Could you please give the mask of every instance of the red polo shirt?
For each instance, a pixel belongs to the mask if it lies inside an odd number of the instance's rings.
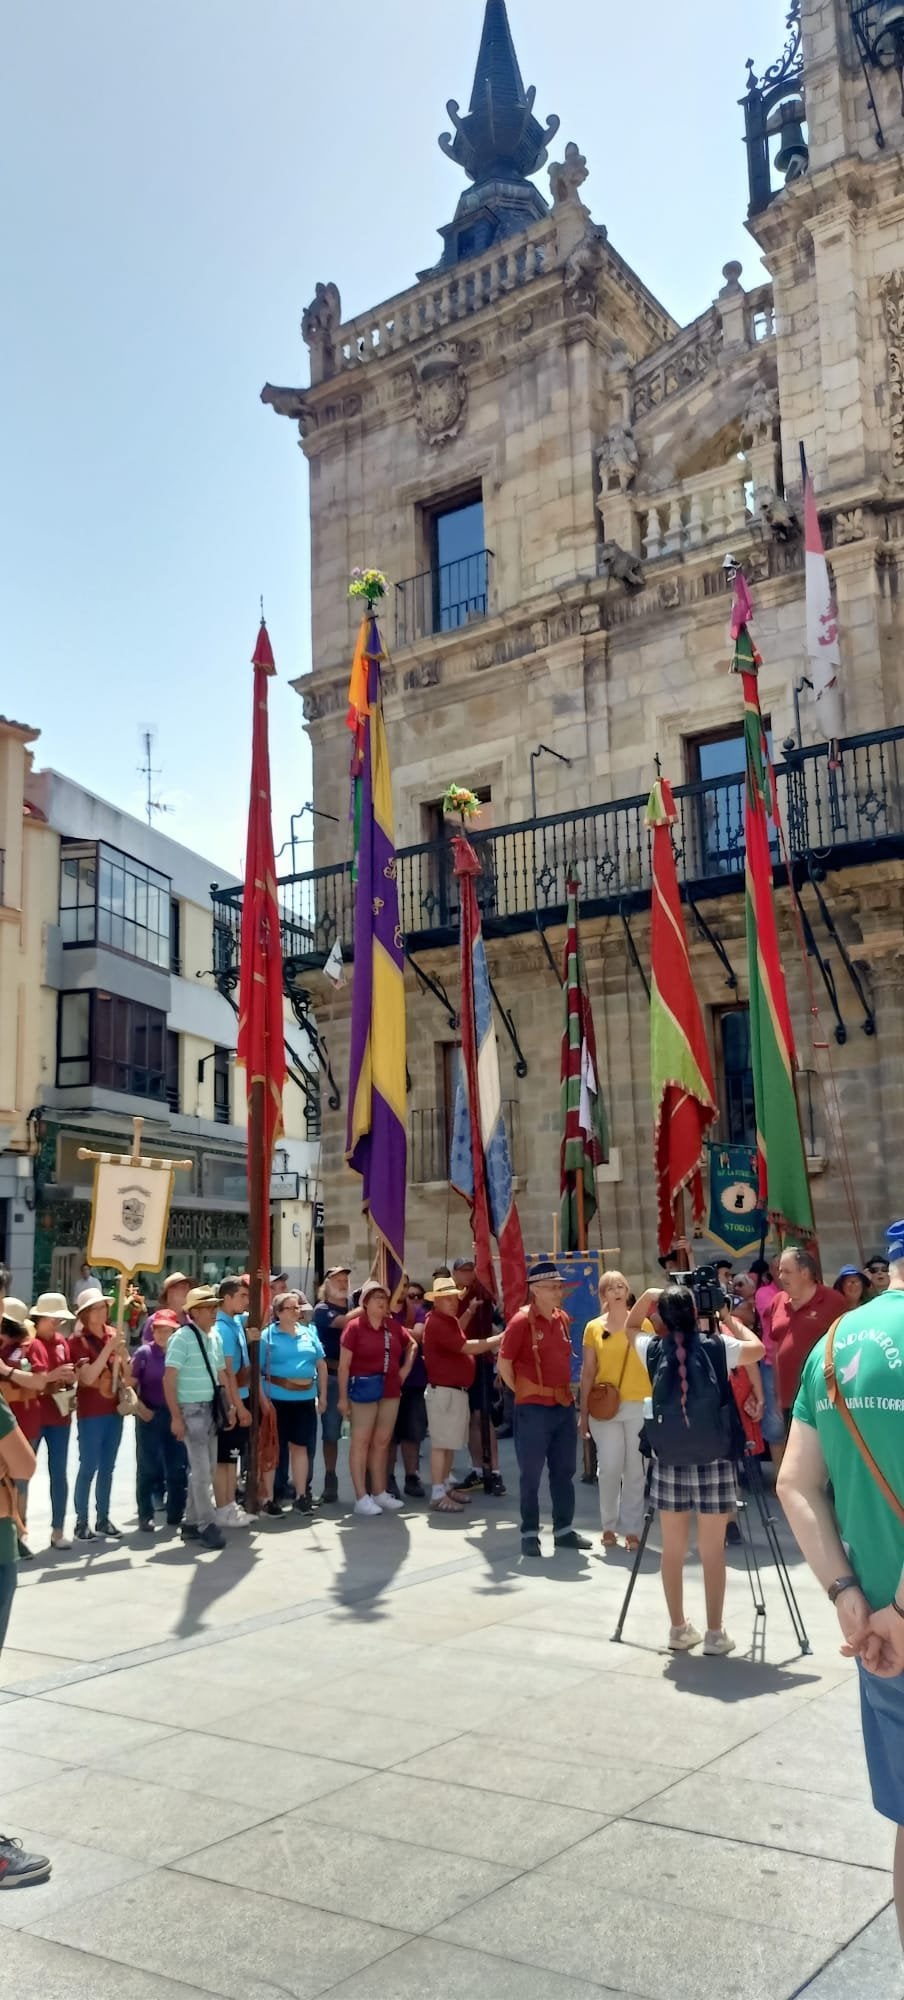
[[[424,1356],[429,1384],[433,1387],[469,1388],[475,1379],[475,1357],[465,1351],[465,1344],[470,1336],[463,1330],[457,1317],[434,1310],[428,1316],[424,1331]]]
[[[839,1316],[848,1310],[844,1299],[832,1288],[818,1283],[812,1297],[804,1304],[794,1309],[787,1294],[783,1293],[773,1302],[771,1333],[778,1378],[779,1401],[783,1410],[790,1409],[794,1404],[804,1363],[817,1342]]]
[[[50,1365],[43,1341],[35,1336],[29,1339],[23,1336],[0,1337],[0,1356],[7,1366],[28,1371],[37,1375],[46,1373]],[[4,1380],[0,1389],[13,1413],[20,1428],[27,1439],[33,1443],[42,1429],[42,1398]]]
[[[397,1322],[387,1318],[385,1324],[374,1328],[364,1312],[360,1310],[347,1324],[341,1336],[341,1348],[351,1354],[350,1377],[377,1375],[385,1372],[383,1399],[394,1400],[401,1396],[400,1366],[408,1344],[408,1335]],[[388,1367],[386,1367],[386,1340],[387,1332],[389,1337]]]
[[[82,1417],[112,1416],[117,1414],[117,1396],[113,1389],[112,1361],[107,1363],[94,1385],[78,1383],[77,1414]],[[77,1372],[80,1364],[87,1363],[92,1364],[97,1361],[106,1342],[104,1337],[97,1337],[80,1328],[69,1340],[70,1358]]]
[[[53,1371],[70,1362],[69,1341],[60,1331],[39,1336],[48,1358],[48,1370]],[[38,1400],[41,1428],[69,1426],[71,1417],[63,1414],[54,1401],[52,1389],[48,1389]],[[62,1385],[56,1384],[57,1391]]]
[[[534,1351],[531,1306],[518,1310],[505,1329],[499,1356],[511,1364],[515,1372],[516,1402],[552,1406],[574,1400],[571,1385],[572,1350],[567,1316],[559,1311],[549,1320],[533,1309],[534,1329],[537,1335],[538,1357]]]

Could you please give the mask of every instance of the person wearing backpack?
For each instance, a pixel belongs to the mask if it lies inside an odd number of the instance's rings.
[[[648,1289],[629,1312],[626,1330],[650,1377],[652,1413],[645,1425],[653,1456],[650,1499],[660,1513],[662,1541],[662,1582],[670,1617],[669,1648],[684,1652],[702,1643],[705,1655],[729,1654],[735,1646],[722,1624],[726,1580],[725,1531],[737,1503],[733,1458],[730,1371],[762,1358],[763,1346],[757,1335],[726,1313],[716,1334],[705,1334],[700,1329],[694,1295],[687,1286]],[[697,1516],[697,1543],[703,1569],[707,1623],[704,1636],[684,1615],[683,1576],[692,1513]],[[642,1321],[657,1312],[664,1335],[643,1334]]]

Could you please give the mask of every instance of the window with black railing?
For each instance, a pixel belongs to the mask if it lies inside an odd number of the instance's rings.
[[[166,1102],[170,1111],[178,1114],[181,1109],[180,1066],[180,1045],[178,1033],[167,1029],[165,1055],[166,1064],[165,1087]]]
[[[716,1017],[717,1067],[721,1087],[722,1109],[721,1133],[727,1143],[756,1146],[756,1120],[750,1040],[749,1008],[744,1004],[717,1010]]]
[[[483,497],[479,488],[448,503],[425,510],[423,516],[430,568],[396,586],[396,646],[407,646],[427,636],[454,630],[487,615],[489,599],[489,569],[491,552],[486,549]]]

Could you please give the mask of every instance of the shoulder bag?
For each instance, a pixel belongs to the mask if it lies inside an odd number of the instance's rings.
[[[211,1365],[206,1343],[198,1328],[191,1322],[191,1327],[199,1346],[212,1387],[211,1412],[216,1433],[222,1433],[230,1428],[231,1405],[224,1389],[217,1380]]]
[[[840,1320],[836,1320],[828,1331],[824,1356],[824,1372],[830,1402],[842,1421],[879,1490],[900,1523],[904,1526],[904,1506],[883,1474],[867,1444],[846,1401],[836,1374],[834,1359],[834,1340]]]
[[[597,1421],[610,1421],[617,1415],[621,1402],[621,1388],[632,1347],[630,1340],[626,1335],[626,1351],[617,1384],[607,1383],[594,1386],[590,1393],[588,1404],[588,1415]]]

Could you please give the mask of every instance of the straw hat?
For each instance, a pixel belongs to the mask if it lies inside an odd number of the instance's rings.
[[[74,1318],[65,1298],[61,1293],[44,1292],[40,1295],[31,1310],[32,1318],[45,1317],[61,1322],[72,1322]]]
[[[463,1292],[456,1284],[452,1277],[438,1277],[435,1281],[433,1288],[425,1293],[427,1301],[433,1302],[439,1298],[452,1298],[459,1299],[464,1296]]]
[[[3,1300],[2,1311],[2,1324],[7,1323],[18,1332],[25,1332],[30,1334],[32,1330],[26,1304],[17,1298],[7,1297]],[[5,1337],[12,1337],[8,1329]]]
[[[195,1286],[188,1294],[186,1301],[186,1310],[190,1312],[197,1307],[211,1304],[218,1307],[220,1302],[218,1291],[210,1286]]]
[[[182,1272],[177,1271],[168,1274],[161,1285],[159,1295],[162,1302],[165,1298],[168,1288],[175,1284],[185,1284],[191,1286],[192,1282],[191,1278]]]
[[[85,1290],[80,1297],[78,1303],[78,1317],[81,1318],[85,1312],[96,1306],[102,1305],[106,1308],[109,1316],[110,1301],[99,1287],[93,1287]]]

